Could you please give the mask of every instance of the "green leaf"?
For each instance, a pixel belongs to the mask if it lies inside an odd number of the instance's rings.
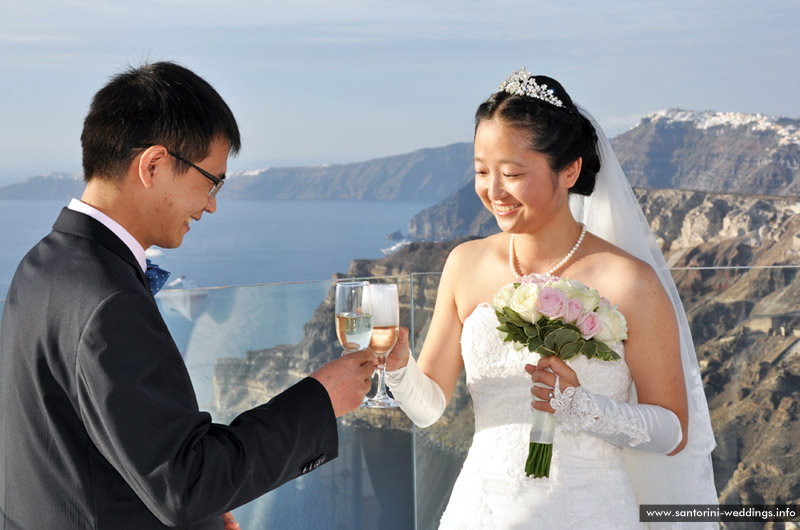
[[[545,323],[544,323],[539,326],[542,331],[546,334],[551,332],[562,327],[557,324],[557,323],[550,321]]]
[[[580,352],[582,344],[582,341],[577,341],[566,344],[562,347],[559,352],[559,357],[563,360],[568,360],[578,355]]]
[[[527,344],[528,338],[523,335],[515,335],[514,337],[514,341],[519,343],[523,345]]]
[[[545,347],[551,349],[555,349],[555,343],[554,336],[557,330],[546,330],[546,332],[543,343]]]
[[[535,351],[542,346],[543,343],[539,337],[532,337],[528,339],[527,343],[529,351],[533,352]]]
[[[587,341],[581,346],[580,353],[590,359],[596,356],[597,352],[597,343],[594,341]]]
[[[510,322],[506,324],[511,331],[511,332],[525,336],[524,335],[524,330],[522,326],[519,326],[513,323]]]
[[[619,360],[620,356],[607,344],[601,341],[593,340],[591,342],[596,345],[597,349],[595,356],[596,357],[603,360],[610,361]]]
[[[575,342],[581,339],[580,333],[567,327],[562,327],[562,328],[553,333],[554,338],[554,342],[558,349],[560,349],[567,344]]]
[[[542,345],[542,346],[536,349],[535,351],[541,355],[546,357],[556,355],[555,351],[546,347],[546,346]]]
[[[575,332],[576,331],[564,327],[554,326],[546,326],[547,334],[545,335],[544,342],[545,346],[551,349],[558,350],[565,344],[580,339],[580,334]]]
[[[546,346],[550,348],[554,348],[555,344],[554,339],[554,332],[557,331],[557,328],[547,326],[542,328],[541,331],[540,336],[544,342]]]
[[[524,331],[527,337],[537,337],[539,336],[537,327],[533,325],[529,324],[524,327]]]
[[[597,351],[600,352],[608,352],[612,351],[611,347],[607,344],[605,342],[594,340],[591,341],[597,346]]]
[[[603,360],[608,361],[612,361],[619,360],[620,356],[612,350],[607,351],[598,351],[596,357]]]
[[[505,314],[511,322],[520,327],[524,327],[527,323],[517,312],[508,307],[504,307],[503,310]]]

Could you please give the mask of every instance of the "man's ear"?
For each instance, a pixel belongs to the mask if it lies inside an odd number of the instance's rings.
[[[139,156],[137,169],[138,171],[138,179],[145,188],[149,189],[153,187],[157,176],[165,167],[165,164],[169,163],[169,154],[166,148],[160,145],[156,145],[148,148]]]

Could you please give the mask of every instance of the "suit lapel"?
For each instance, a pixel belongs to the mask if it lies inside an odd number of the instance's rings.
[[[138,278],[149,291],[149,284],[134,255],[125,243],[104,225],[92,217],[65,207],[53,225],[53,230],[92,240],[104,246],[119,256],[133,267]]]

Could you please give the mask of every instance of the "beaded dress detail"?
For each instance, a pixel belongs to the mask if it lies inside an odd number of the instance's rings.
[[[540,355],[525,350],[516,352],[510,343],[502,342],[496,329],[499,324],[493,308],[487,304],[480,304],[464,322],[461,342],[467,385],[473,401],[475,420],[474,439],[441,521],[441,529],[463,529],[498,530],[542,528],[586,529],[614,529],[643,528],[623,461],[622,448],[585,432],[566,429],[557,422],[555,430],[550,478],[526,478],[524,471],[528,450],[532,413],[531,378],[524,370],[525,363],[536,364]],[[585,388],[591,392],[627,402],[631,395],[632,380],[621,343],[615,350],[623,358],[618,361],[606,361],[578,356],[568,362]]]

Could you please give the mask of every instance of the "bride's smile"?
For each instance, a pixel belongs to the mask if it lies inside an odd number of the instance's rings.
[[[508,215],[522,206],[520,203],[508,204],[494,203],[494,213],[497,215]]]

